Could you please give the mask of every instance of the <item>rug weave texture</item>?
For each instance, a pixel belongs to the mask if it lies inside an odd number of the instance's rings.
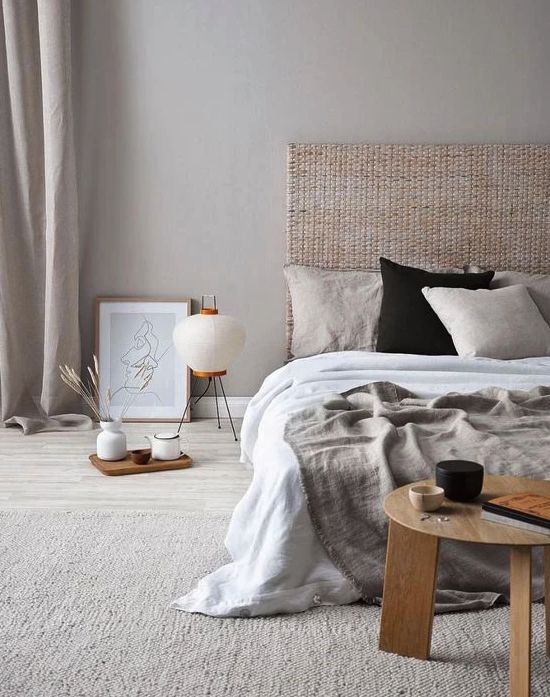
[[[1,697],[207,697],[249,696],[258,697],[409,697],[416,695],[505,697],[508,687],[508,608],[501,608],[475,613],[459,613],[435,617],[431,661],[427,662],[384,654],[377,650],[380,609],[359,604],[342,607],[321,607],[298,615],[248,619],[217,619],[175,611],[169,607],[170,601],[192,587],[199,578],[228,560],[222,545],[229,518],[204,514],[4,511],[0,513],[0,691]],[[533,695],[550,695],[550,661],[544,654],[544,605],[533,605]]]

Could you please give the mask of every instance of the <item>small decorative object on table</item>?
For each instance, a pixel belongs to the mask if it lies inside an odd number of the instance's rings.
[[[426,485],[414,485],[409,490],[409,499],[414,508],[423,512],[431,512],[437,510],[443,502],[444,498],[444,492],[442,488],[438,486]]]
[[[475,462],[464,460],[446,460],[436,464],[436,484],[444,490],[446,499],[457,501],[470,501],[476,498],[481,493],[483,485],[484,471],[483,466]]]
[[[245,337],[245,331],[239,321],[227,315],[219,315],[216,303],[216,296],[203,296],[200,314],[187,317],[174,328],[173,339],[176,349],[183,360],[192,370],[193,376],[197,378],[208,378],[208,384],[195,403],[197,404],[213,385],[215,398],[218,427],[221,429],[216,381],[218,379],[235,440],[237,438],[221,377],[226,375],[227,369],[243,348]],[[188,400],[181,419],[178,433],[192,401],[192,391]],[[212,298],[212,307],[205,306],[205,298]]]

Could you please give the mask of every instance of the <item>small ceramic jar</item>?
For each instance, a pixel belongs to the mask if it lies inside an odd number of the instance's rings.
[[[484,469],[482,465],[478,463],[464,460],[449,460],[440,462],[436,466],[436,484],[444,489],[446,499],[457,501],[470,501],[478,497],[482,490],[484,475]]]

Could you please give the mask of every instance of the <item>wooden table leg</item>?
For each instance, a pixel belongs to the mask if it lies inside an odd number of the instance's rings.
[[[526,546],[511,547],[510,569],[510,697],[529,697],[530,693],[531,634],[531,598],[532,594],[531,583],[531,548]]]
[[[430,650],[439,548],[439,537],[413,531],[391,520],[388,539],[380,632],[379,648],[384,651],[421,659],[429,659]]]
[[[548,657],[550,657],[550,547],[546,546],[544,548],[544,561],[545,583],[545,614],[546,636],[546,652]]]

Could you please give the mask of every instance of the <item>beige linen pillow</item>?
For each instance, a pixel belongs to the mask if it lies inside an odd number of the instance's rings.
[[[327,352],[343,350],[356,350],[375,351],[378,325],[382,295],[382,283],[380,273],[373,271],[348,271],[332,270],[296,265],[287,265],[284,270],[291,298],[294,323],[291,350],[293,356],[298,358]]]
[[[429,303],[451,336],[459,357],[481,356],[500,359],[510,359],[550,355],[550,329],[524,286],[515,285],[495,290],[471,290],[456,288],[423,288],[422,292]]]

